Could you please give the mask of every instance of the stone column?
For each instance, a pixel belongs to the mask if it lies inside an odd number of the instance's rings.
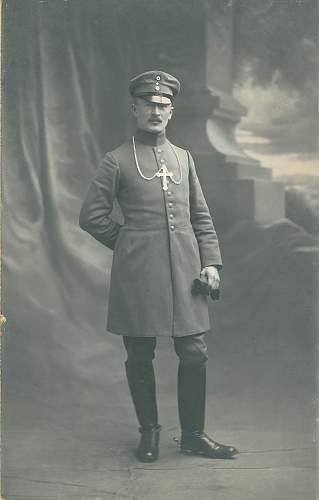
[[[189,53],[191,58],[183,75],[186,83],[182,97],[178,99],[176,117],[171,127],[171,134],[177,144],[181,144],[191,150],[196,162],[198,173],[210,208],[219,227],[223,229],[243,219],[249,219],[261,223],[269,223],[285,216],[284,197],[283,187],[278,183],[273,182],[271,169],[262,167],[257,160],[248,157],[235,140],[235,130],[246,110],[232,95],[233,77],[233,9],[231,1],[221,0],[210,0],[197,3],[197,11],[189,22]],[[194,44],[198,47],[197,56]]]

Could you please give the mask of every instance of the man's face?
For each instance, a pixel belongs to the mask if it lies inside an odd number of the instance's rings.
[[[137,124],[137,128],[152,133],[157,134],[164,131],[173,113],[173,107],[171,103],[167,104],[161,104],[148,101],[142,98],[137,97],[132,107],[133,115],[135,116]]]

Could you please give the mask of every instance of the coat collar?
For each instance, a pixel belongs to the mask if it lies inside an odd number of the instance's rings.
[[[138,128],[134,136],[136,141],[151,146],[158,146],[164,144],[167,140],[166,136],[165,131],[159,134],[153,134],[149,132],[139,129]]]

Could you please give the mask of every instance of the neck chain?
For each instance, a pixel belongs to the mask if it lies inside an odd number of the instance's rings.
[[[169,142],[168,142],[176,157],[179,169],[179,180],[174,180],[173,173],[168,171],[167,167],[165,165],[160,168],[153,176],[149,177],[145,176],[142,172],[138,161],[135,142],[134,135],[132,141],[135,164],[139,174],[144,180],[148,181],[152,180],[156,177],[162,177],[163,190],[167,192],[168,186],[168,182],[167,178],[169,177],[172,182],[177,185],[181,184],[182,178],[182,170],[178,156],[176,151],[173,145]]]

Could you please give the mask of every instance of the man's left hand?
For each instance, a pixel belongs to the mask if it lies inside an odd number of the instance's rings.
[[[216,290],[219,288],[220,282],[220,278],[219,273],[216,267],[212,266],[208,266],[203,268],[200,274],[201,279],[206,281],[208,285],[209,290]]]

